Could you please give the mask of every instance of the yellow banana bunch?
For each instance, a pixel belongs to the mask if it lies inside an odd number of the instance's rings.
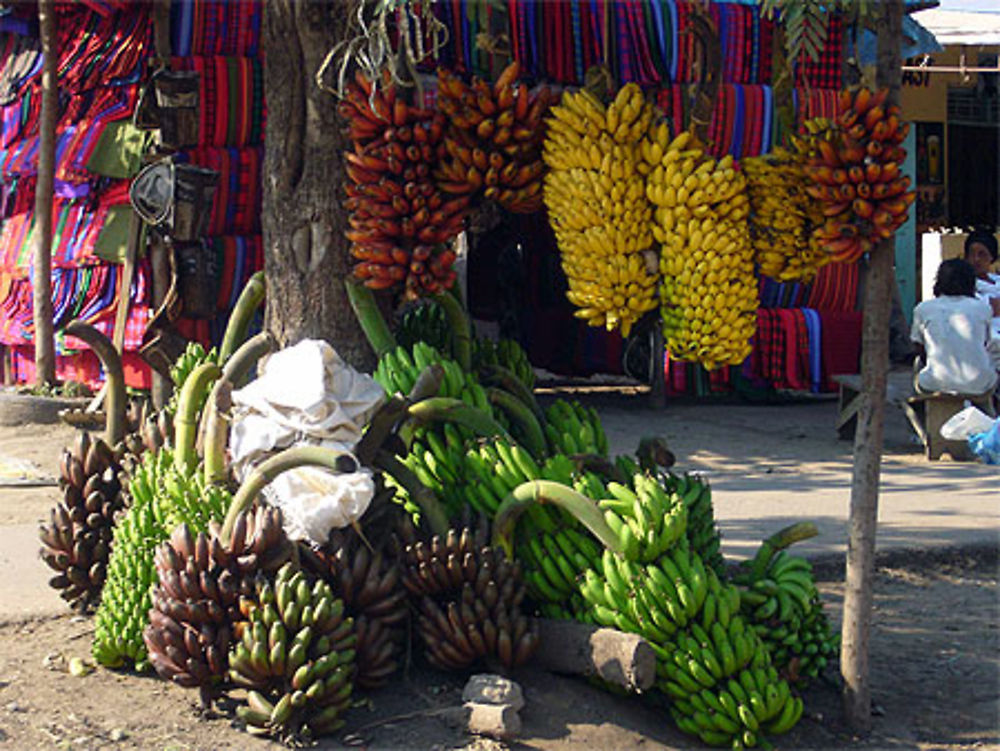
[[[689,132],[683,132],[664,146],[659,163],[652,163],[655,150],[648,155],[647,197],[654,206],[653,234],[661,246],[660,271],[663,278],[660,291],[666,348],[678,359],[698,362],[710,370],[723,365],[741,363],[750,352],[750,339],[755,331],[758,297],[748,225],[749,203],[744,175],[735,169],[730,155],[718,161],[706,155]],[[657,144],[665,139],[657,132]]]
[[[658,272],[651,228],[652,213],[644,185],[650,167],[646,156],[664,145],[652,144],[654,110],[636,84],[626,84],[607,107],[586,90],[564,92],[559,104],[551,107],[543,157],[550,170],[545,177],[544,197],[569,285],[568,298],[578,309],[574,314],[594,326],[605,326],[609,331],[619,327],[626,337],[634,323],[646,312],[655,308]]]
[[[805,155],[779,147],[767,154],[742,160],[741,166],[746,178],[751,209],[750,220],[750,231],[756,259],[762,274],[781,281],[811,281],[820,267],[830,259],[812,238],[812,230],[817,219],[818,202],[809,197],[805,189],[808,181],[803,168]],[[822,224],[821,209],[817,220]]]

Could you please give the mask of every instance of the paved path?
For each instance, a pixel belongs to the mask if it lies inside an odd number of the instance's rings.
[[[705,404],[673,404],[661,412],[649,412],[641,395],[627,398],[601,397],[597,404],[609,436],[612,454],[634,450],[641,435],[658,434],[665,436],[678,457],[678,469],[700,471],[710,478],[726,555],[738,558],[752,554],[761,539],[784,525],[803,519],[815,520],[822,535],[796,546],[805,555],[844,551],[852,469],[852,443],[838,440],[833,428],[837,403],[829,400],[803,404],[772,406]],[[900,413],[888,414],[880,502],[879,549],[997,543],[1000,539],[1000,504],[997,492],[1000,467],[946,461],[927,462],[912,441],[909,428]],[[38,560],[37,524],[28,523],[45,515],[58,491],[54,489],[4,489],[0,496],[0,620],[66,613],[65,605],[46,584],[50,571]],[[56,451],[44,453],[35,441],[22,438],[0,442],[1,450],[16,455],[19,444],[28,458],[55,472]]]
[[[678,469],[702,471],[711,481],[716,517],[722,530],[725,554],[741,559],[753,553],[761,539],[783,526],[805,518],[816,521],[821,536],[796,545],[798,552],[809,555],[845,551],[853,464],[851,441],[839,441],[833,428],[837,411],[835,400],[802,404],[765,406],[706,404],[672,406],[658,415],[640,409],[641,404],[610,404],[601,410],[613,454],[634,449],[637,435],[661,434],[678,456]],[[975,544],[1000,542],[1000,467],[946,460],[930,462],[925,459],[901,413],[888,413],[882,466],[877,545],[878,549]]]

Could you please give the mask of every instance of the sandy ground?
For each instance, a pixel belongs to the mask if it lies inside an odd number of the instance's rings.
[[[867,740],[853,739],[841,725],[836,669],[806,693],[807,716],[792,733],[778,740],[778,748],[948,749],[1000,748],[1000,602],[997,585],[997,537],[996,468],[951,462],[926,463],[900,416],[891,414],[887,427],[879,544],[884,549],[907,548],[910,552],[889,557],[878,571],[871,654],[875,730]],[[9,574],[0,585],[0,749],[264,749],[278,746],[251,738],[234,727],[225,713],[208,717],[196,713],[192,694],[154,679],[99,670],[79,679],[65,672],[66,660],[88,656],[92,621],[71,616],[44,585],[46,568],[35,558],[34,529],[54,501],[55,488],[0,488],[0,563]],[[752,553],[761,537],[792,519],[815,518],[824,534],[800,548],[821,559],[822,593],[838,623],[843,591],[837,566],[843,546],[850,481],[851,443],[838,441],[832,429],[835,407],[830,401],[784,406],[675,404],[660,414],[647,411],[641,397],[586,396],[599,407],[615,452],[633,449],[640,434],[665,434],[685,468],[705,472],[711,479],[727,554],[735,558]],[[512,749],[656,749],[701,747],[675,729],[659,697],[616,697],[577,679],[528,670],[514,675],[525,687],[524,733]],[[365,696],[345,729],[346,741],[372,749],[505,748],[499,742],[470,738],[434,713],[458,702],[464,677],[434,671],[417,659],[392,687]],[[55,474],[59,448],[71,440],[73,430],[59,425],[0,429],[0,454],[36,461],[42,473]],[[343,747],[344,734],[324,742],[321,748]],[[939,552],[957,545],[964,553]]]

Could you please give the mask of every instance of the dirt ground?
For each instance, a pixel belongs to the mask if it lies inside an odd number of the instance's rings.
[[[874,731],[867,739],[852,738],[842,725],[836,667],[829,668],[828,681],[815,684],[806,691],[806,717],[792,733],[774,740],[779,749],[936,749],[1000,748],[1000,613],[996,546],[932,554],[904,553],[885,556],[878,570],[871,652]],[[0,621],[0,749],[158,749],[176,751],[280,748],[277,744],[253,738],[238,729],[224,710],[207,717],[196,711],[194,694],[151,677],[97,670],[79,678],[66,671],[72,657],[88,658],[93,621],[68,614],[56,618]],[[519,741],[504,745],[492,740],[471,738],[445,720],[443,710],[459,703],[465,676],[442,673],[416,659],[391,687],[365,695],[341,734],[323,741],[318,748],[363,747],[373,749],[565,749],[634,749],[701,748],[700,743],[675,729],[661,697],[654,694],[638,697],[617,697],[578,679],[527,669],[513,675],[525,688],[524,728]],[[36,461],[44,472],[55,473],[57,451],[73,433],[61,426],[33,426],[18,430],[0,429],[0,452]],[[48,512],[55,489],[0,489],[0,526],[35,522]],[[839,625],[843,590],[837,557],[818,565],[821,590],[833,620]]]

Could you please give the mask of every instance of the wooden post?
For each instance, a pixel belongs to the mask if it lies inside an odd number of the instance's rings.
[[[173,248],[168,246],[162,237],[154,236],[149,244],[152,284],[152,300],[151,307],[153,311],[158,311],[166,298],[170,282],[170,272],[168,260],[168,254],[173,252]],[[173,387],[172,381],[155,369],[152,369],[152,381],[151,396],[153,404],[156,409],[161,409],[168,403]]]
[[[41,105],[39,127],[39,146],[34,214],[35,228],[33,247],[33,309],[36,386],[52,384],[55,380],[55,364],[53,310],[51,287],[51,248],[53,236],[53,204],[56,127],[58,116],[58,95],[56,35],[56,22],[52,0],[38,0],[39,30],[43,57]]]
[[[891,238],[880,242],[872,253],[865,292],[862,361],[862,393],[855,437],[842,631],[841,670],[844,681],[843,701],[846,721],[856,733],[868,733],[871,728],[871,705],[869,651],[877,522],[879,475],[882,450],[889,349],[889,323],[895,240]],[[890,88],[888,104],[898,103],[901,75],[900,48],[902,36],[903,0],[884,0],[877,26],[878,48],[877,86]]]
[[[653,324],[652,340],[650,357],[652,362],[652,368],[649,398],[649,406],[654,409],[665,409],[667,405],[664,365],[664,357],[665,349],[662,320],[658,315]]]
[[[166,297],[170,282],[170,273],[167,254],[174,251],[160,238],[154,237],[148,246],[151,264],[151,284],[152,290],[151,307],[153,311],[158,310]],[[170,0],[156,0],[153,10],[154,43],[158,65],[165,68],[168,64],[171,55],[170,28]],[[151,372],[151,398],[155,409],[162,409],[168,403],[173,387],[172,381],[154,368]]]

